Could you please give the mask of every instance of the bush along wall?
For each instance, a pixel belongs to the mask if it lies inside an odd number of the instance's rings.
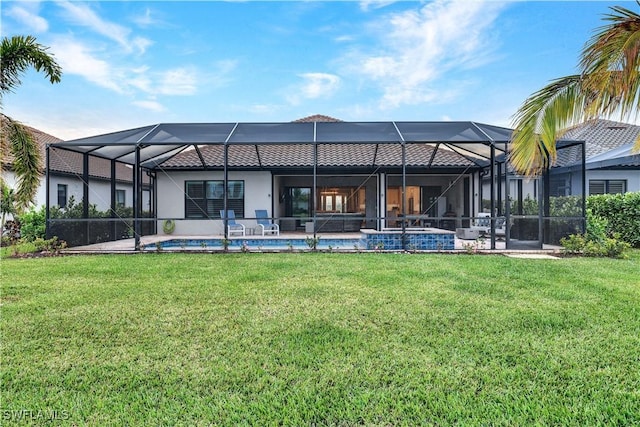
[[[586,201],[587,207],[593,215],[607,220],[607,234],[611,236],[615,234],[621,240],[628,243],[633,247],[640,248],[640,192],[631,192],[631,193],[604,195],[597,195],[589,196]]]

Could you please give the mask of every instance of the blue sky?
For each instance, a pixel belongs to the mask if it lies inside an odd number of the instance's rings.
[[[214,1],[177,2],[113,1],[104,2],[36,1],[2,1],[1,36],[33,35],[54,54],[64,73],[62,82],[53,86],[36,72],[28,72],[16,92],[3,97],[4,114],[66,140],[162,122],[253,122],[289,121],[314,114],[323,114],[349,121],[404,120],[469,120],[509,127],[514,113],[526,97],[555,78],[574,73],[580,51],[611,6],[620,5],[636,10],[636,2],[561,2],[435,1],[431,2],[351,1],[310,2]]]

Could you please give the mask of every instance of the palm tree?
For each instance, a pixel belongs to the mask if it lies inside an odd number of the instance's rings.
[[[556,157],[555,143],[569,127],[601,116],[610,117],[615,114],[624,119],[640,112],[640,15],[624,7],[616,6],[610,8],[612,12],[604,15],[603,19],[607,23],[598,28],[581,53],[580,74],[560,78],[553,81],[529,97],[518,110],[513,119],[514,135],[512,141],[511,164],[519,173],[529,176],[535,175],[552,165]],[[635,148],[640,150],[640,139],[635,142]],[[640,0],[635,1],[640,7]]]
[[[4,166],[11,155],[13,170],[16,175],[18,183],[15,193],[16,208],[18,212],[28,206],[34,198],[40,181],[40,167],[42,162],[39,149],[31,132],[24,126],[8,117],[3,116],[0,138],[0,160]],[[21,84],[20,76],[26,72],[29,67],[33,67],[36,71],[44,73],[51,83],[56,83],[60,81],[62,72],[60,67],[51,54],[47,53],[48,48],[39,44],[33,36],[14,36],[10,38],[3,38],[0,47],[0,105],[4,94],[11,92]],[[0,184],[5,187],[4,180],[0,178]]]

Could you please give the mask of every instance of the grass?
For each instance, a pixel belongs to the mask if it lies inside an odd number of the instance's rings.
[[[59,425],[465,425],[640,425],[640,251],[634,251],[628,260],[569,258],[558,260],[523,260],[497,256],[374,254],[173,254],[115,255],[1,260],[1,402],[3,425],[40,425],[47,420]]]

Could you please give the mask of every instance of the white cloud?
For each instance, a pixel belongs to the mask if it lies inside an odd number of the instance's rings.
[[[343,35],[336,37],[334,40],[339,43],[350,42],[354,41],[356,39],[354,36],[350,35]]]
[[[161,75],[159,84],[157,90],[159,94],[168,95],[191,95],[195,93],[197,88],[197,79],[194,71],[183,68],[177,68],[175,69],[166,71]]]
[[[82,43],[67,37],[54,39],[51,45],[51,49],[65,74],[72,74],[79,75],[91,82],[99,86],[121,93],[125,92],[126,81],[120,77],[116,71],[110,64],[103,60],[97,58],[93,53],[90,48]]]
[[[134,23],[141,27],[149,27],[155,25],[161,24],[162,22],[154,16],[152,16],[152,12],[150,8],[145,8],[144,14],[135,16],[132,19]]]
[[[111,63],[99,57],[102,51],[94,49],[87,44],[70,37],[57,37],[51,44],[52,53],[55,55],[65,74],[78,75],[92,83],[120,94],[131,94],[138,92],[150,95],[195,95],[198,85],[197,70],[185,67],[156,72],[146,65],[130,66]]]
[[[340,77],[332,74],[324,73],[305,73],[298,76],[304,80],[299,84],[287,89],[287,100],[294,105],[298,105],[302,99],[306,99],[329,98],[336,92],[340,85],[341,81]]]
[[[155,112],[162,112],[166,111],[166,109],[163,105],[158,102],[154,100],[143,100],[141,101],[136,101],[132,102],[132,104],[143,109],[149,110]]]
[[[448,71],[473,68],[491,60],[491,53],[495,46],[491,37],[492,26],[504,4],[492,1],[454,1],[438,0],[415,9],[389,15],[385,21],[378,23],[382,45],[380,53],[351,55],[351,70],[377,83],[383,92],[381,106],[394,108],[404,104],[417,104],[442,98],[441,89],[435,87],[434,83],[446,75]],[[456,92],[455,88],[448,88],[446,96],[451,96]]]
[[[303,97],[313,99],[323,97],[328,97],[336,91],[340,83],[340,78],[335,75],[324,73],[306,73],[301,75],[306,82],[301,86]]]
[[[395,1],[381,0],[364,0],[359,2],[361,10],[366,11],[370,10],[371,9],[377,9],[385,7],[391,4],[395,3]]]
[[[133,71],[134,74],[128,78],[128,84],[133,87],[141,91],[148,93],[153,93],[153,82],[150,76],[146,74],[146,71],[141,73]]]
[[[25,25],[32,31],[36,33],[43,33],[49,30],[49,26],[47,20],[39,16],[33,11],[27,9],[27,7],[19,6],[13,6],[7,10],[6,14]],[[29,6],[29,3],[25,4]],[[35,5],[37,6],[37,2]]]
[[[61,7],[69,14],[66,16],[78,25],[85,26],[90,28],[97,33],[110,39],[117,42],[120,46],[128,52],[132,52],[135,48],[140,53],[144,53],[146,49],[152,42],[141,37],[136,37],[130,40],[130,36],[131,30],[121,25],[103,19],[90,8],[88,4],[73,3],[66,0],[56,2]]]
[[[147,48],[153,45],[153,41],[150,40],[142,37],[135,37],[131,42],[131,46],[135,48],[139,53],[143,53],[146,52]]]

